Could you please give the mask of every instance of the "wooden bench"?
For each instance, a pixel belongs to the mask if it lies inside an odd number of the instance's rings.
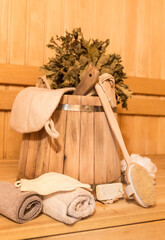
[[[93,216],[90,217],[79,222],[72,226],[67,226],[47,216],[42,214],[38,217],[30,222],[22,224],[17,224],[0,215],[0,239],[6,240],[33,239],[74,240],[86,239],[105,240],[113,239],[118,240],[159,240],[164,240],[165,238],[164,232],[165,224],[165,161],[164,157],[157,157],[152,159],[158,168],[156,189],[157,191],[157,203],[155,207],[146,209],[139,206],[133,201],[127,201],[122,199],[115,203],[110,205],[103,205],[96,201],[96,208]],[[15,181],[15,177],[17,173],[17,160],[0,160],[0,180],[5,180],[13,182]]]

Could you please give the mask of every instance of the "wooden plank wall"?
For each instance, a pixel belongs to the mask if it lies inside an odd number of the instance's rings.
[[[123,109],[118,105],[119,120],[120,126],[127,146],[130,153],[149,154],[165,154],[165,115],[165,96],[162,89],[165,89],[165,81],[158,79],[148,79],[133,77],[129,77],[126,81],[134,92],[134,94],[128,102],[128,110]],[[18,92],[24,87],[35,84],[39,75],[43,74],[38,67],[34,67],[8,64],[0,64],[0,119],[0,158],[18,158],[22,136],[19,134],[11,130],[9,126],[10,112],[13,102]],[[141,83],[145,81],[151,87],[147,87]],[[155,81],[159,84],[155,88]]]
[[[48,58],[52,56],[52,52],[45,47],[51,37],[57,34],[63,35],[66,30],[70,30],[76,27],[81,27],[84,34],[85,38],[96,38],[103,39],[110,38],[111,42],[108,51],[121,54],[126,73],[129,76],[137,77],[136,82],[140,81],[141,76],[146,83],[147,79],[165,79],[165,43],[165,0],[66,0],[0,0],[0,63],[36,66],[40,66],[47,62]],[[164,141],[165,133],[165,120],[164,116],[150,116],[131,114],[123,114],[120,119],[120,123],[128,148],[129,152],[137,152],[141,154],[165,154],[165,145]],[[18,156],[19,148],[13,146],[13,141],[18,147],[21,137],[10,130],[8,123],[10,115],[10,110],[0,111],[0,157],[7,158],[14,158]],[[16,86],[8,84],[0,84],[0,90],[5,89],[11,91],[20,90],[23,86]],[[151,99],[164,99],[164,96],[149,96],[142,94],[137,97]],[[137,84],[139,87],[141,82]]]
[[[34,66],[39,66],[46,62],[48,58],[52,53],[45,47],[52,36],[64,34],[65,30],[71,30],[75,27],[81,27],[84,34],[85,38],[95,38],[104,39],[109,38],[111,42],[109,48],[109,52],[115,52],[121,54],[126,71],[129,76],[137,76],[151,78],[165,79],[165,71],[164,67],[165,61],[165,57],[164,53],[165,47],[164,43],[165,37],[165,0],[87,0],[0,0],[0,63],[23,64]]]

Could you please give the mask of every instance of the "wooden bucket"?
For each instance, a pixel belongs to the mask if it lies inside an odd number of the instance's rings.
[[[35,178],[46,172],[54,172],[63,173],[86,183],[93,184],[98,184],[111,182],[117,180],[120,176],[120,172],[119,149],[112,133],[110,129],[104,112],[98,97],[79,96],[71,95],[64,95],[57,110],[55,112],[52,117],[56,129],[60,134],[59,139],[53,139],[46,133],[44,128],[38,132],[23,135],[23,139],[21,147],[18,170],[18,179],[22,178],[26,178],[30,179]],[[68,106],[63,104],[68,104],[72,108],[69,110],[60,110],[61,107]]]

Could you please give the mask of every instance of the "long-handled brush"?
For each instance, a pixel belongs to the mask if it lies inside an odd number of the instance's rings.
[[[100,80],[95,84],[95,89],[99,97],[102,104],[110,126],[114,134],[121,149],[127,164],[126,177],[128,185],[125,190],[128,197],[130,198],[134,198],[141,206],[146,207],[153,206],[155,203],[155,187],[153,181],[151,177],[148,173],[146,169],[139,165],[135,163],[132,163],[131,159],[125,145],[119,126],[117,121],[112,110],[109,100],[109,95],[108,97],[106,93],[102,82]]]
[[[137,164],[132,162],[124,142],[118,123],[112,110],[113,99],[111,99],[106,88],[107,85],[102,82],[98,77],[98,71],[93,64],[90,64],[88,69],[84,77],[76,89],[74,94],[81,95],[86,95],[95,85],[95,89],[99,97],[102,104],[110,126],[114,134],[121,149],[125,159],[127,163],[126,177],[128,185],[125,190],[128,197],[130,198],[134,198],[141,206],[146,207],[153,206],[155,203],[155,187],[152,179],[145,168]],[[111,92],[115,90],[111,88]]]

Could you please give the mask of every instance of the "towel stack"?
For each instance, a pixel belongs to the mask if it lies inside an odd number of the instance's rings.
[[[55,173],[46,173],[35,179],[31,180],[22,179],[14,184],[6,182],[0,182],[0,188],[1,192],[0,197],[0,214],[1,214],[18,223],[23,223],[31,220],[35,218],[42,212],[47,215],[53,218],[66,224],[73,224],[78,221],[93,214],[95,207],[95,201],[93,196],[91,192],[90,193],[91,188],[89,184],[84,184],[70,177],[63,174]]]

